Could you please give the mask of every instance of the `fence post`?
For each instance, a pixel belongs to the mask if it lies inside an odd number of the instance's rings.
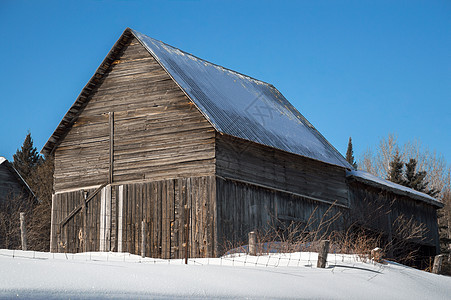
[[[374,262],[378,262],[378,263],[382,262],[382,249],[378,247],[374,248],[376,249],[371,250],[371,258]]]
[[[256,256],[257,254],[257,237],[255,232],[253,231],[248,233],[249,245],[248,243],[249,250],[248,248],[249,255]]]
[[[320,243],[320,249],[318,254],[318,258],[317,267],[320,268],[325,268],[327,260],[327,256],[328,254],[330,241],[328,240],[321,240]]]
[[[433,266],[432,273],[436,274],[440,274],[441,272],[443,260],[444,260],[445,256],[444,254],[440,254],[435,256]]]
[[[27,233],[25,223],[25,213],[21,212],[20,215],[20,222],[21,236],[21,240],[22,250],[25,251],[27,250]]]
[[[143,220],[141,224],[141,256],[144,258],[146,255],[146,222]]]

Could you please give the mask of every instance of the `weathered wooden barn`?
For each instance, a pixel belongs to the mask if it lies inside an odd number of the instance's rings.
[[[44,147],[42,153],[55,156],[54,190],[52,217],[51,251],[118,251],[141,253],[142,225],[144,220],[146,256],[176,258],[184,256],[187,231],[189,252],[192,257],[216,256],[222,253],[225,242],[242,240],[250,230],[266,226],[273,220],[280,222],[307,222],[309,218],[320,219],[324,213],[341,214],[334,227],[345,226],[345,217],[364,203],[363,199],[372,193],[378,194],[381,187],[360,179],[342,156],[283,96],[274,86],[206,61],[130,29],[126,29],[78,97]],[[423,194],[413,198],[407,193],[401,197],[418,210],[409,210],[413,216],[425,216],[431,226],[431,245],[437,245],[435,209],[441,205]]]
[[[0,202],[13,201],[31,199],[35,198],[33,193],[27,184],[19,174],[14,168],[12,164],[4,157],[0,157]]]
[[[35,196],[27,184],[8,160],[3,157],[0,157],[0,248],[11,249],[15,249],[20,247],[19,212],[29,212],[36,200]]]

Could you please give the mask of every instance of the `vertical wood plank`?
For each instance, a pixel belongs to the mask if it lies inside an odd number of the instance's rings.
[[[111,189],[111,185],[107,185],[105,188],[105,251],[110,251],[111,249],[111,214],[112,194]]]
[[[146,197],[147,207],[147,250],[146,250],[152,258],[152,186],[149,182],[146,185],[146,191],[147,199]]]
[[[106,238],[105,234],[106,218],[106,188],[104,187],[101,191],[101,199],[100,212],[100,216],[99,221],[100,221],[99,242],[99,251],[103,253],[106,249]]]
[[[108,181],[110,184],[113,183],[113,170],[114,150],[114,112],[110,112],[108,113],[109,131],[109,172]]]
[[[118,223],[117,244],[118,246],[117,251],[119,252],[123,252],[123,247],[122,243],[123,235],[123,208],[124,194],[123,196],[124,191],[124,187],[125,186],[121,185],[118,188],[118,215]]]

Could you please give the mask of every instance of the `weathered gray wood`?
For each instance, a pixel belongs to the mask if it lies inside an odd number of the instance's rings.
[[[444,260],[446,256],[445,254],[438,254],[440,255],[436,255],[434,259],[432,273],[437,274],[441,274],[442,266]]]
[[[190,210],[188,206],[185,206],[185,240],[184,244],[185,252],[185,264],[188,264],[189,252],[189,236],[190,218]]]
[[[216,134],[216,174],[222,177],[245,181],[255,184],[302,195],[325,202],[332,203],[337,203],[348,206],[348,190],[345,178],[346,178],[345,169],[296,155],[288,153],[272,148],[222,134]]]
[[[105,189],[105,251],[110,251],[111,249],[111,212],[112,214],[111,208],[112,200],[111,185],[107,185],[104,189]]]
[[[350,205],[349,216],[354,222],[367,228],[384,234],[389,241],[393,240],[399,232],[396,228],[396,222],[401,219],[408,220],[413,219],[418,226],[422,226],[426,228],[413,242],[430,248],[432,253],[439,253],[439,239],[436,209],[432,206],[420,201],[414,201],[408,197],[382,191],[377,188],[365,185],[355,181],[349,182],[349,193]],[[392,249],[390,242],[388,250]],[[392,256],[389,252],[387,255]]]
[[[82,204],[78,206],[74,209],[61,221],[59,225],[62,227],[63,226],[73,218],[82,208],[84,204],[82,202]],[[108,183],[103,183],[105,184],[100,185],[94,192],[89,195],[85,202],[86,204],[90,202],[107,184]]]
[[[159,180],[192,176],[212,175],[214,171],[214,131],[210,124],[192,104],[176,84],[139,42],[132,38],[127,45],[121,56],[116,60],[121,62],[112,65],[103,81],[96,89],[92,90],[89,102],[55,151],[55,191],[103,183],[106,177],[116,182],[135,180]]]
[[[318,255],[317,267],[320,268],[325,268],[326,266],[328,253],[329,251],[329,247],[330,241],[328,240],[321,240],[320,243]]]
[[[113,173],[114,153],[114,112],[110,112],[108,113],[109,119],[109,174],[108,181],[110,184],[113,183]]]
[[[249,232],[248,237],[248,243],[249,251],[249,255],[256,256],[257,254],[257,237],[256,232],[252,231],[253,232]]]
[[[88,208],[86,203],[87,195],[87,191],[82,190],[81,192],[82,194],[82,200],[83,208],[82,206],[83,222],[83,227],[82,232],[83,230],[83,237],[82,235],[83,241],[83,252],[88,252],[88,244],[87,239],[88,233],[87,233],[89,229],[88,228],[88,223],[87,218]]]
[[[106,229],[105,231],[106,223],[106,191],[104,187],[101,192],[101,202],[99,219],[100,221],[99,242],[99,251],[103,252],[106,251]]]
[[[21,249],[25,251],[27,250],[27,232],[25,220],[25,213],[21,212],[20,215],[20,221],[21,239]]]
[[[117,250],[119,252],[123,252],[123,225],[124,219],[123,221],[124,201],[124,187],[125,186],[121,185],[118,188],[119,192],[118,193],[118,222],[117,243],[118,245]]]
[[[141,223],[141,255],[143,258],[146,257],[146,222],[143,220]]]

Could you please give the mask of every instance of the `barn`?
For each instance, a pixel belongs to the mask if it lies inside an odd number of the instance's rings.
[[[27,184],[8,160],[4,157],[0,157],[0,248],[11,249],[20,248],[20,242],[19,219],[19,213],[22,212],[28,213],[32,207],[36,200],[35,196]]]
[[[335,229],[344,228],[352,215],[365,206],[365,202],[382,195],[389,201],[401,197],[409,206],[409,217],[424,217],[430,229],[426,245],[435,251],[438,243],[436,210],[441,204],[426,195],[400,189],[376,178],[365,178],[365,174],[354,170],[334,147],[272,85],[212,63],[127,28],[110,51],[42,149],[42,154],[54,156],[55,166],[50,250],[54,252],[109,251],[140,253],[142,246],[146,256],[181,259],[187,249],[191,257],[212,257],[223,253],[226,243],[243,240],[249,231],[277,223],[299,222],[307,224],[309,219],[319,220],[325,213],[338,216],[333,225]],[[374,223],[374,227],[390,232],[391,225]],[[397,205],[402,213],[404,205]]]
[[[11,201],[19,199],[31,199],[35,197],[33,193],[27,184],[19,174],[14,168],[12,164],[4,157],[0,157],[0,202],[3,203],[7,201]]]

